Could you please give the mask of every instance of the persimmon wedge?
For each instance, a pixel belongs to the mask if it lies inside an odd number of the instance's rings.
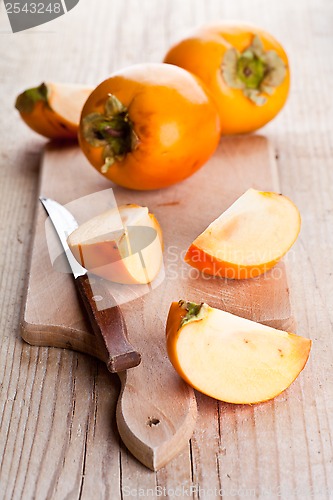
[[[85,102],[93,89],[87,86],[73,84],[43,83],[37,87],[28,89],[22,93],[17,97],[15,106],[18,110],[22,118],[29,127],[36,132],[50,139],[72,139],[77,137],[78,130],[81,112]]]
[[[162,249],[162,234],[159,224],[153,214],[149,213],[148,208],[131,204],[133,205],[123,205],[100,214],[82,224],[69,236],[67,241],[70,249],[78,262],[88,270],[97,275],[114,282],[125,284],[148,284],[158,275],[163,262]]]
[[[286,253],[296,240],[300,230],[301,220],[299,211],[290,199],[280,194],[260,191],[251,188],[240,197],[220,216],[209,225],[206,230],[195,239],[189,248],[185,256],[185,261],[206,274],[235,279],[252,278],[261,274],[272,268]]]
[[[166,329],[168,355],[178,374],[190,385],[201,392],[218,400],[238,404],[252,404],[270,400],[289,387],[305,366],[311,349],[311,340],[294,334],[272,328],[211,307],[207,305],[181,301],[172,303],[169,313]]]

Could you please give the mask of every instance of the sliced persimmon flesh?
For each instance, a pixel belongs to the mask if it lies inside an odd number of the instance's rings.
[[[109,210],[90,219],[77,228],[68,238],[68,244],[71,251],[80,264],[93,273],[114,282],[126,284],[147,284],[154,280],[158,274],[162,265],[162,235],[160,227],[155,217],[149,213],[148,208],[132,204],[124,205]]]
[[[82,110],[87,99],[93,90],[91,87],[75,84],[60,84],[50,83],[48,86],[48,101],[50,106],[54,111],[57,114],[65,119],[69,123],[76,127],[78,127]]]
[[[206,230],[193,241],[186,254],[185,261],[207,274],[237,279],[254,277],[263,273],[275,265],[286,253],[294,243],[299,233],[301,221],[299,211],[290,199],[280,194],[260,191],[251,188],[246,192],[220,216],[209,225]]]
[[[207,395],[226,402],[241,404],[250,404],[262,402],[273,398],[282,392],[294,381],[306,364],[310,352],[311,344],[310,340],[294,334],[272,328],[211,307],[206,304],[197,304],[181,301],[171,305],[166,328],[168,355],[178,374],[194,388]]]

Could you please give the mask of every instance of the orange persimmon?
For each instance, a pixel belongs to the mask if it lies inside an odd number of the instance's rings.
[[[83,106],[86,100],[93,89],[86,86],[73,84],[43,83],[37,87],[28,89],[19,95],[16,100],[15,106],[25,123],[34,131],[50,139],[68,139],[77,138],[80,117]]]
[[[288,95],[290,80],[288,58],[283,48],[272,35],[261,29],[247,24],[231,22],[222,22],[217,24],[205,26],[195,32],[172,47],[165,57],[164,62],[182,67],[199,77],[210,90],[218,106],[221,122],[221,131],[223,135],[251,132],[263,126],[275,117],[284,105]]]
[[[115,183],[131,189],[146,190],[166,187],[188,177],[201,167],[213,153],[219,141],[220,122],[215,104],[198,78],[181,68],[165,64],[139,64],[120,70],[98,86],[92,93],[84,106],[81,118],[79,137],[81,148],[92,165],[100,172]]]

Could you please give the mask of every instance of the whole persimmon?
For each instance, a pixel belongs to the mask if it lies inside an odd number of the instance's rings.
[[[219,24],[204,26],[172,47],[165,57],[164,61],[186,69],[200,78],[210,90],[218,106],[221,122],[221,131],[223,135],[235,134],[251,132],[263,126],[275,117],[285,104],[289,90],[290,79],[288,58],[283,48],[272,35],[261,29],[248,24],[229,22],[220,22]]]
[[[218,112],[214,102],[199,79],[182,68],[166,64],[140,64],[123,69],[115,73],[96,88],[89,97],[84,106],[81,117],[79,135],[80,146],[91,164],[106,177],[117,184],[130,189],[147,190],[165,187],[187,178],[202,166],[214,152],[219,140],[220,122]]]

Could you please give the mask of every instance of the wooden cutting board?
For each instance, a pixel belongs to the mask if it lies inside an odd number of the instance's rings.
[[[148,192],[134,192],[116,186],[105,179],[89,165],[77,146],[49,145],[46,149],[41,170],[40,193],[68,206],[80,223],[96,213],[96,204],[88,201],[97,198],[103,200],[112,187],[118,204],[135,203],[146,206],[156,215],[162,227],[165,245],[164,257],[165,277],[157,286],[130,290],[132,300],[121,305],[128,329],[130,343],[142,354],[142,365],[121,374],[122,389],[117,408],[117,422],[120,434],[126,446],[143,463],[154,471],[163,466],[183,448],[191,437],[195,424],[197,410],[194,391],[180,379],[167,358],[165,342],[165,324],[170,303],[182,299],[207,303],[247,318],[293,332],[294,327],[290,312],[289,294],[285,266],[281,263],[266,275],[250,280],[235,281],[201,276],[182,261],[183,254],[195,237],[201,232],[248,188],[279,191],[275,158],[267,140],[261,135],[223,139],[217,151],[205,167],[184,182],[163,190]],[[26,300],[22,324],[22,338],[33,345],[69,348],[101,357],[93,335],[82,313],[70,275],[60,271],[59,262],[51,264],[46,238],[45,225],[46,215],[41,205],[37,203],[36,226]]]

